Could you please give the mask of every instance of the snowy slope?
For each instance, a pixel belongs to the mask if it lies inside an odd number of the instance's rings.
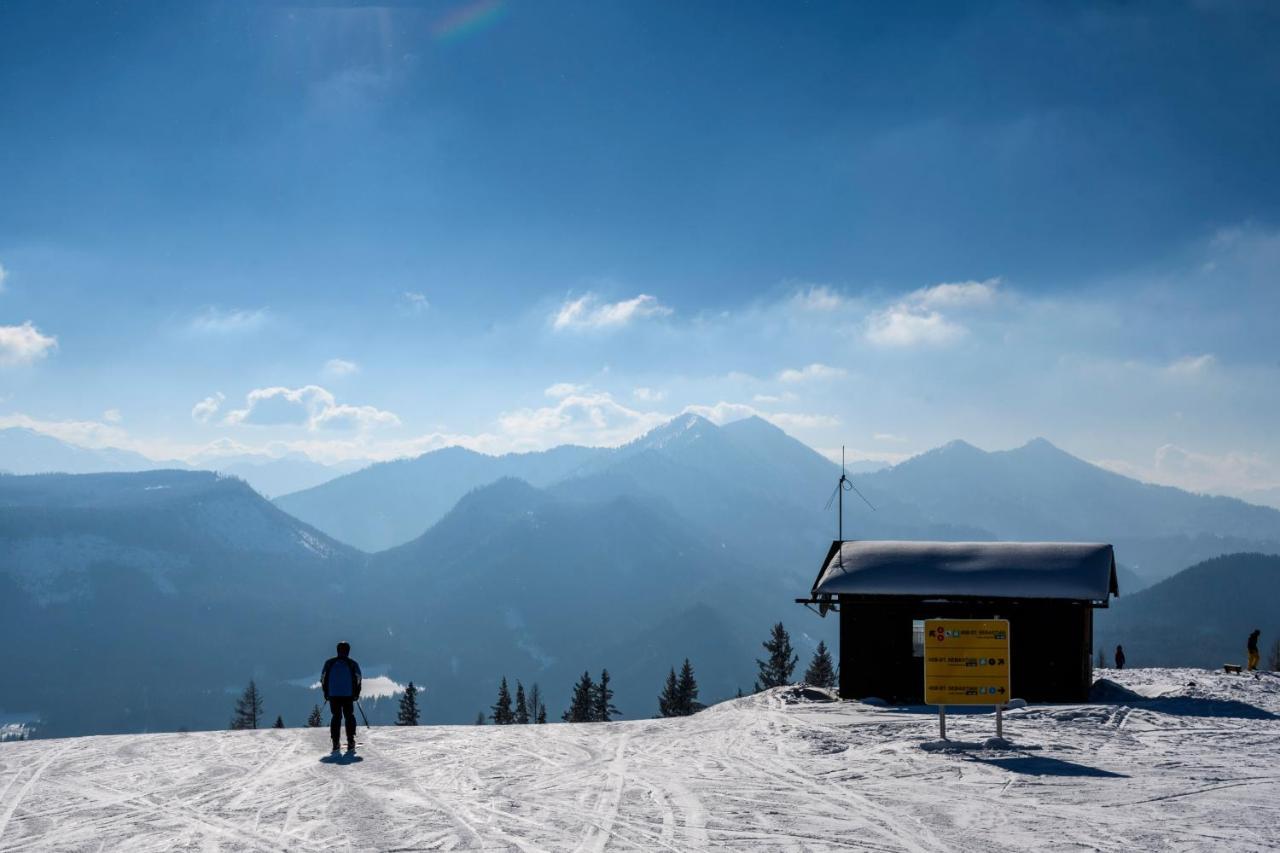
[[[1009,713],[1006,733],[1015,748],[1000,751],[979,746],[993,731],[991,715],[950,716],[951,750],[928,749],[936,737],[936,718],[926,712],[789,701],[785,690],[729,702],[688,719],[583,725],[379,728],[367,735],[359,764],[321,762],[328,736],[322,729],[98,737],[0,745],[0,850],[129,850],[701,850],[1266,850],[1280,845],[1280,678],[1254,679],[1186,669],[1102,672],[1125,686],[1109,688],[1110,704],[1035,707]]]

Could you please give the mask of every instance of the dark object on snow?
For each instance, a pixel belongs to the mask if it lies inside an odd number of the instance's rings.
[[[1106,544],[989,542],[833,541],[807,599],[797,600],[822,612],[840,612],[839,694],[847,700],[876,695],[898,705],[923,702],[923,621],[932,618],[973,619],[1003,618],[1010,621],[1011,682],[1018,695],[1030,702],[1086,702],[1092,681],[1093,608],[1107,607],[1111,596],[1119,594],[1113,548]]]
[[[1115,669],[1123,669],[1125,665],[1125,654],[1121,645],[1117,645],[1115,652]]]
[[[340,728],[344,722],[348,748],[354,750],[356,726],[354,706],[360,695],[362,683],[362,675],[358,663],[349,657],[351,645],[340,641],[336,646],[337,656],[327,660],[322,668],[321,687],[325,700],[329,703],[332,716],[330,726],[333,748],[338,750]]]
[[[1260,630],[1255,628],[1253,632],[1249,635],[1247,642],[1248,669],[1251,671],[1257,670],[1260,658],[1258,647],[1258,639],[1260,634]]]
[[[1226,673],[1241,674],[1243,667],[1238,664],[1224,664],[1223,666]]]
[[[276,720],[273,726],[273,728],[281,729],[285,728],[285,724],[283,722],[282,716],[278,715]]]
[[[1093,703],[1114,704],[1129,704],[1145,700],[1144,696],[1109,679],[1100,678],[1092,686],[1087,700]]]

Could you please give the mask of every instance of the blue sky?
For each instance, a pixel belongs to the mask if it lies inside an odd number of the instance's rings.
[[[1270,3],[1052,4],[895,4],[889,11],[850,4],[480,2],[428,4],[4,3],[0,16],[0,425],[26,425],[86,444],[114,444],[169,458],[238,449],[308,452],[319,459],[381,458],[456,442],[495,452],[568,442],[617,443],[688,407],[722,420],[759,412],[815,447],[895,460],[958,436],[993,449],[1043,435],[1079,455],[1146,478],[1239,495],[1280,486],[1280,358],[1273,334],[1280,294],[1280,16]]]

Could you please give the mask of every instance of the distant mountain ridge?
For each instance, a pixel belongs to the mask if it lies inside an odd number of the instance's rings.
[[[858,478],[859,487],[874,503],[897,501],[916,507],[928,520],[985,529],[991,538],[1108,541],[1116,546],[1117,560],[1153,579],[1165,577],[1192,563],[1225,553],[1254,550],[1268,552],[1280,551],[1280,511],[1231,498],[1196,495],[1172,487],[1147,484],[1098,467],[1069,454],[1041,438],[1013,450],[986,452],[959,440],[890,467]]]
[[[292,453],[278,458],[264,454],[233,452],[210,452],[195,456],[190,461],[172,460],[155,460],[137,452],[115,448],[85,448],[24,427],[0,428],[0,473],[19,474],[39,474],[52,473],[85,474],[163,470],[208,470],[240,477],[265,496],[271,497],[312,487],[362,466],[363,462],[326,465],[314,461],[303,454]]]
[[[2,703],[41,710],[45,732],[67,734],[222,726],[227,709],[215,697],[260,671],[307,672],[314,666],[300,653],[331,646],[334,630],[350,630],[349,601],[363,574],[366,556],[281,512],[241,481],[205,472],[154,471],[112,474],[0,476],[0,641],[10,658],[23,664],[10,670]],[[67,684],[76,684],[75,694],[95,697],[93,703],[76,702],[66,691]]]
[[[1129,666],[1200,666],[1216,668],[1225,663],[1244,663],[1247,635],[1256,628],[1261,630],[1262,666],[1267,666],[1267,652],[1280,635],[1280,559],[1276,554],[1240,553],[1225,555],[1201,562],[1139,593],[1113,601],[1109,609],[1096,611],[1095,644],[1112,664],[1116,644],[1124,645]]]
[[[554,714],[582,669],[607,667],[617,676],[618,703],[630,718],[648,716],[665,670],[689,656],[711,701],[749,687],[768,625],[784,620],[803,659],[819,638],[834,643],[836,624],[796,608],[836,530],[835,509],[826,507],[839,467],[768,422],[753,418],[721,426],[688,414],[618,449],[566,447],[543,453],[490,457],[455,448],[365,469],[307,492],[335,519],[384,518],[402,527],[432,522],[393,547],[366,554],[286,511],[288,499],[268,502],[238,478],[188,471],[79,475],[0,476],[0,640],[24,662],[16,692],[49,716],[46,732],[79,733],[223,725],[231,691],[253,676],[295,715],[308,710],[316,695],[305,687],[337,635],[354,640],[367,671],[428,685],[424,714],[434,722],[467,722],[490,702],[499,676],[539,683]],[[992,454],[958,442],[854,481],[876,510],[847,494],[844,531],[848,538],[991,539],[1104,539],[1115,542],[1121,563],[1173,565],[1234,550],[1280,551],[1270,543],[1280,512],[1129,481],[1040,442]],[[1099,615],[1099,630],[1141,610],[1132,575],[1122,571],[1121,599]],[[107,703],[110,713],[59,704],[64,678]],[[112,673],[125,664],[137,673],[140,697],[114,682]],[[372,719],[387,722],[390,710],[370,704]],[[1234,593],[1270,595],[1251,581]]]
[[[619,448],[560,447],[550,451],[492,457],[453,447],[411,459],[382,463],[276,501],[279,506],[343,541],[373,552],[404,543],[426,531],[467,492],[505,476],[516,477],[570,499],[599,500],[631,493],[664,502],[709,535],[732,535],[780,564],[790,565],[801,556],[779,539],[814,541],[836,538],[834,512],[818,513],[839,472],[834,463],[758,417],[718,425],[688,413]],[[1200,560],[1235,551],[1280,551],[1280,511],[1230,498],[1196,495],[1171,487],[1142,483],[1076,458],[1041,438],[1011,450],[988,452],[958,440],[879,471],[854,475],[855,484],[876,508],[872,511],[852,494],[847,495],[844,530],[847,538],[1104,540],[1116,544],[1118,558],[1144,585]]]

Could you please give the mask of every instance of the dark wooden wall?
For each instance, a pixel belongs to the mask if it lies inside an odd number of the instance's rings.
[[[854,699],[874,696],[896,704],[920,704],[923,700],[923,658],[913,656],[912,621],[936,618],[1008,619],[1010,623],[1011,696],[1031,702],[1087,702],[1092,679],[1092,608],[1086,603],[1050,600],[1014,600],[932,603],[916,599],[883,599],[840,596],[840,689],[842,697]]]

